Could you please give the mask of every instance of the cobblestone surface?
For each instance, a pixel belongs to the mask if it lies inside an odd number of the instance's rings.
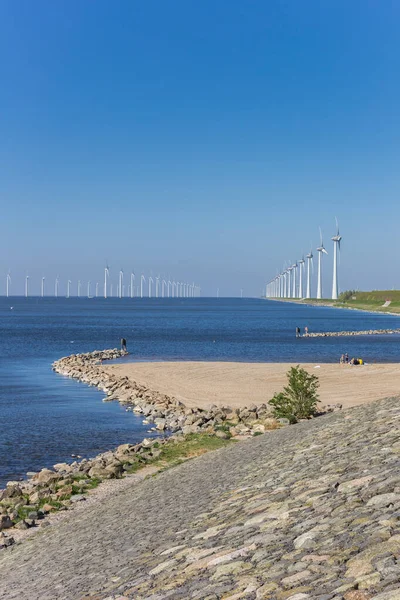
[[[22,544],[4,550],[0,558],[0,598],[9,600],[106,599],[153,600],[175,599],[226,600],[370,600],[400,600],[400,399],[390,399],[359,407],[272,432],[200,457],[123,490],[80,513],[68,513],[62,522],[44,529]]]

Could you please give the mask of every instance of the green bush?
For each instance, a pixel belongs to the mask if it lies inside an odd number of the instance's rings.
[[[339,295],[339,301],[344,302],[346,302],[352,299],[352,297],[356,295],[357,293],[356,291],[352,290],[348,290],[343,292]]]
[[[307,419],[315,415],[317,411],[318,396],[317,391],[319,384],[318,377],[310,374],[298,365],[289,370],[287,374],[288,380],[288,385],[284,387],[284,391],[274,395],[274,397],[268,402],[273,408],[275,418],[287,418],[291,423],[295,423],[300,419]]]

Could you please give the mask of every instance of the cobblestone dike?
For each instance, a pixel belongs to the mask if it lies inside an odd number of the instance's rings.
[[[400,600],[400,399],[389,399],[330,415],[272,432],[200,457],[125,489],[78,515],[69,512],[62,522],[44,529],[22,544],[5,550],[0,557],[0,599],[32,600],[128,598],[132,600],[207,599],[340,600]]]

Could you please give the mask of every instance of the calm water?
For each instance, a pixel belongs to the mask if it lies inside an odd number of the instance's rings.
[[[400,318],[319,307],[309,307],[261,300],[215,299],[106,299],[74,299],[0,298],[0,488],[6,481],[23,477],[27,471],[71,459],[71,454],[91,456],[122,443],[138,441],[148,435],[139,418],[121,408],[118,403],[101,403],[104,393],[51,372],[51,361],[68,354],[118,346],[121,337],[127,337],[130,360],[223,360],[268,362],[281,361],[336,361],[341,353],[363,357],[367,362],[400,361],[400,336],[379,336],[341,339],[337,338],[295,339],[294,328],[308,326],[311,331],[400,327]]]

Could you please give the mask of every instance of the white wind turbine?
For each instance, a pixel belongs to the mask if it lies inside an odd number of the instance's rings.
[[[107,296],[107,284],[109,277],[109,269],[108,264],[105,268],[104,273],[104,297],[106,300]]]
[[[119,274],[119,298],[122,298],[123,296],[123,271],[124,270],[120,269]]]
[[[173,279],[171,286],[171,295],[173,299],[175,297],[174,293],[174,289],[176,289],[176,284],[174,280]]]
[[[131,272],[130,281],[130,297],[133,298],[134,296],[134,290],[135,276],[134,271]]]
[[[55,281],[55,295],[56,299],[58,297],[59,283],[59,277],[57,274]]]
[[[78,299],[80,297],[81,287],[81,282],[82,281],[78,280],[77,289],[77,295]]]
[[[148,279],[148,297],[151,298],[152,296],[152,287],[153,279],[151,275]]]
[[[167,283],[165,279],[162,279],[162,298],[166,297],[165,296],[165,288],[167,285]]]
[[[29,275],[26,275],[25,282],[25,297],[28,297],[29,293]]]
[[[340,253],[340,243],[342,238],[339,232],[339,226],[336,218],[336,222],[337,234],[331,239],[334,243],[333,269],[333,274],[332,295],[332,299],[337,300],[339,294],[338,271],[338,253]]]
[[[90,298],[90,291],[91,281],[89,280],[87,284],[87,297]]]
[[[317,248],[318,254],[318,273],[317,294],[317,299],[322,299],[322,255],[324,254],[328,254],[323,244],[322,234],[321,227],[320,229],[320,238],[321,242],[320,247]]]
[[[302,299],[303,297],[303,287],[304,273],[305,263],[304,254],[300,261],[298,261],[299,269],[299,298]]]
[[[142,297],[143,299],[143,284],[145,281],[145,277],[142,273],[141,277],[140,292],[141,299]]]
[[[289,265],[287,269],[288,275],[287,293],[287,297],[290,298],[291,298],[292,288],[292,274],[293,266],[291,266],[291,262],[289,259]]]
[[[43,276],[41,280],[41,295],[42,299],[44,297],[45,285],[45,277]]]
[[[306,257],[307,259],[307,278],[306,297],[307,299],[311,298],[311,268],[313,268],[313,255],[312,250],[311,248],[309,255],[308,253]]]
[[[296,278],[298,265],[297,262],[295,262],[292,267],[293,271],[293,285],[292,296],[293,298],[297,298],[297,285]]]
[[[170,298],[171,296],[171,292],[172,284],[170,280],[170,278],[167,282],[167,297]]]
[[[97,299],[98,295],[99,283],[97,282],[96,281],[95,292],[95,296]]]
[[[10,272],[8,272],[6,280],[6,295],[8,299],[9,295],[11,287],[11,277]]]
[[[70,292],[71,282],[72,284],[71,280],[68,280],[67,283],[67,296],[65,297],[70,298]]]
[[[160,276],[157,276],[156,279],[156,298],[160,297],[159,296],[159,290]]]

